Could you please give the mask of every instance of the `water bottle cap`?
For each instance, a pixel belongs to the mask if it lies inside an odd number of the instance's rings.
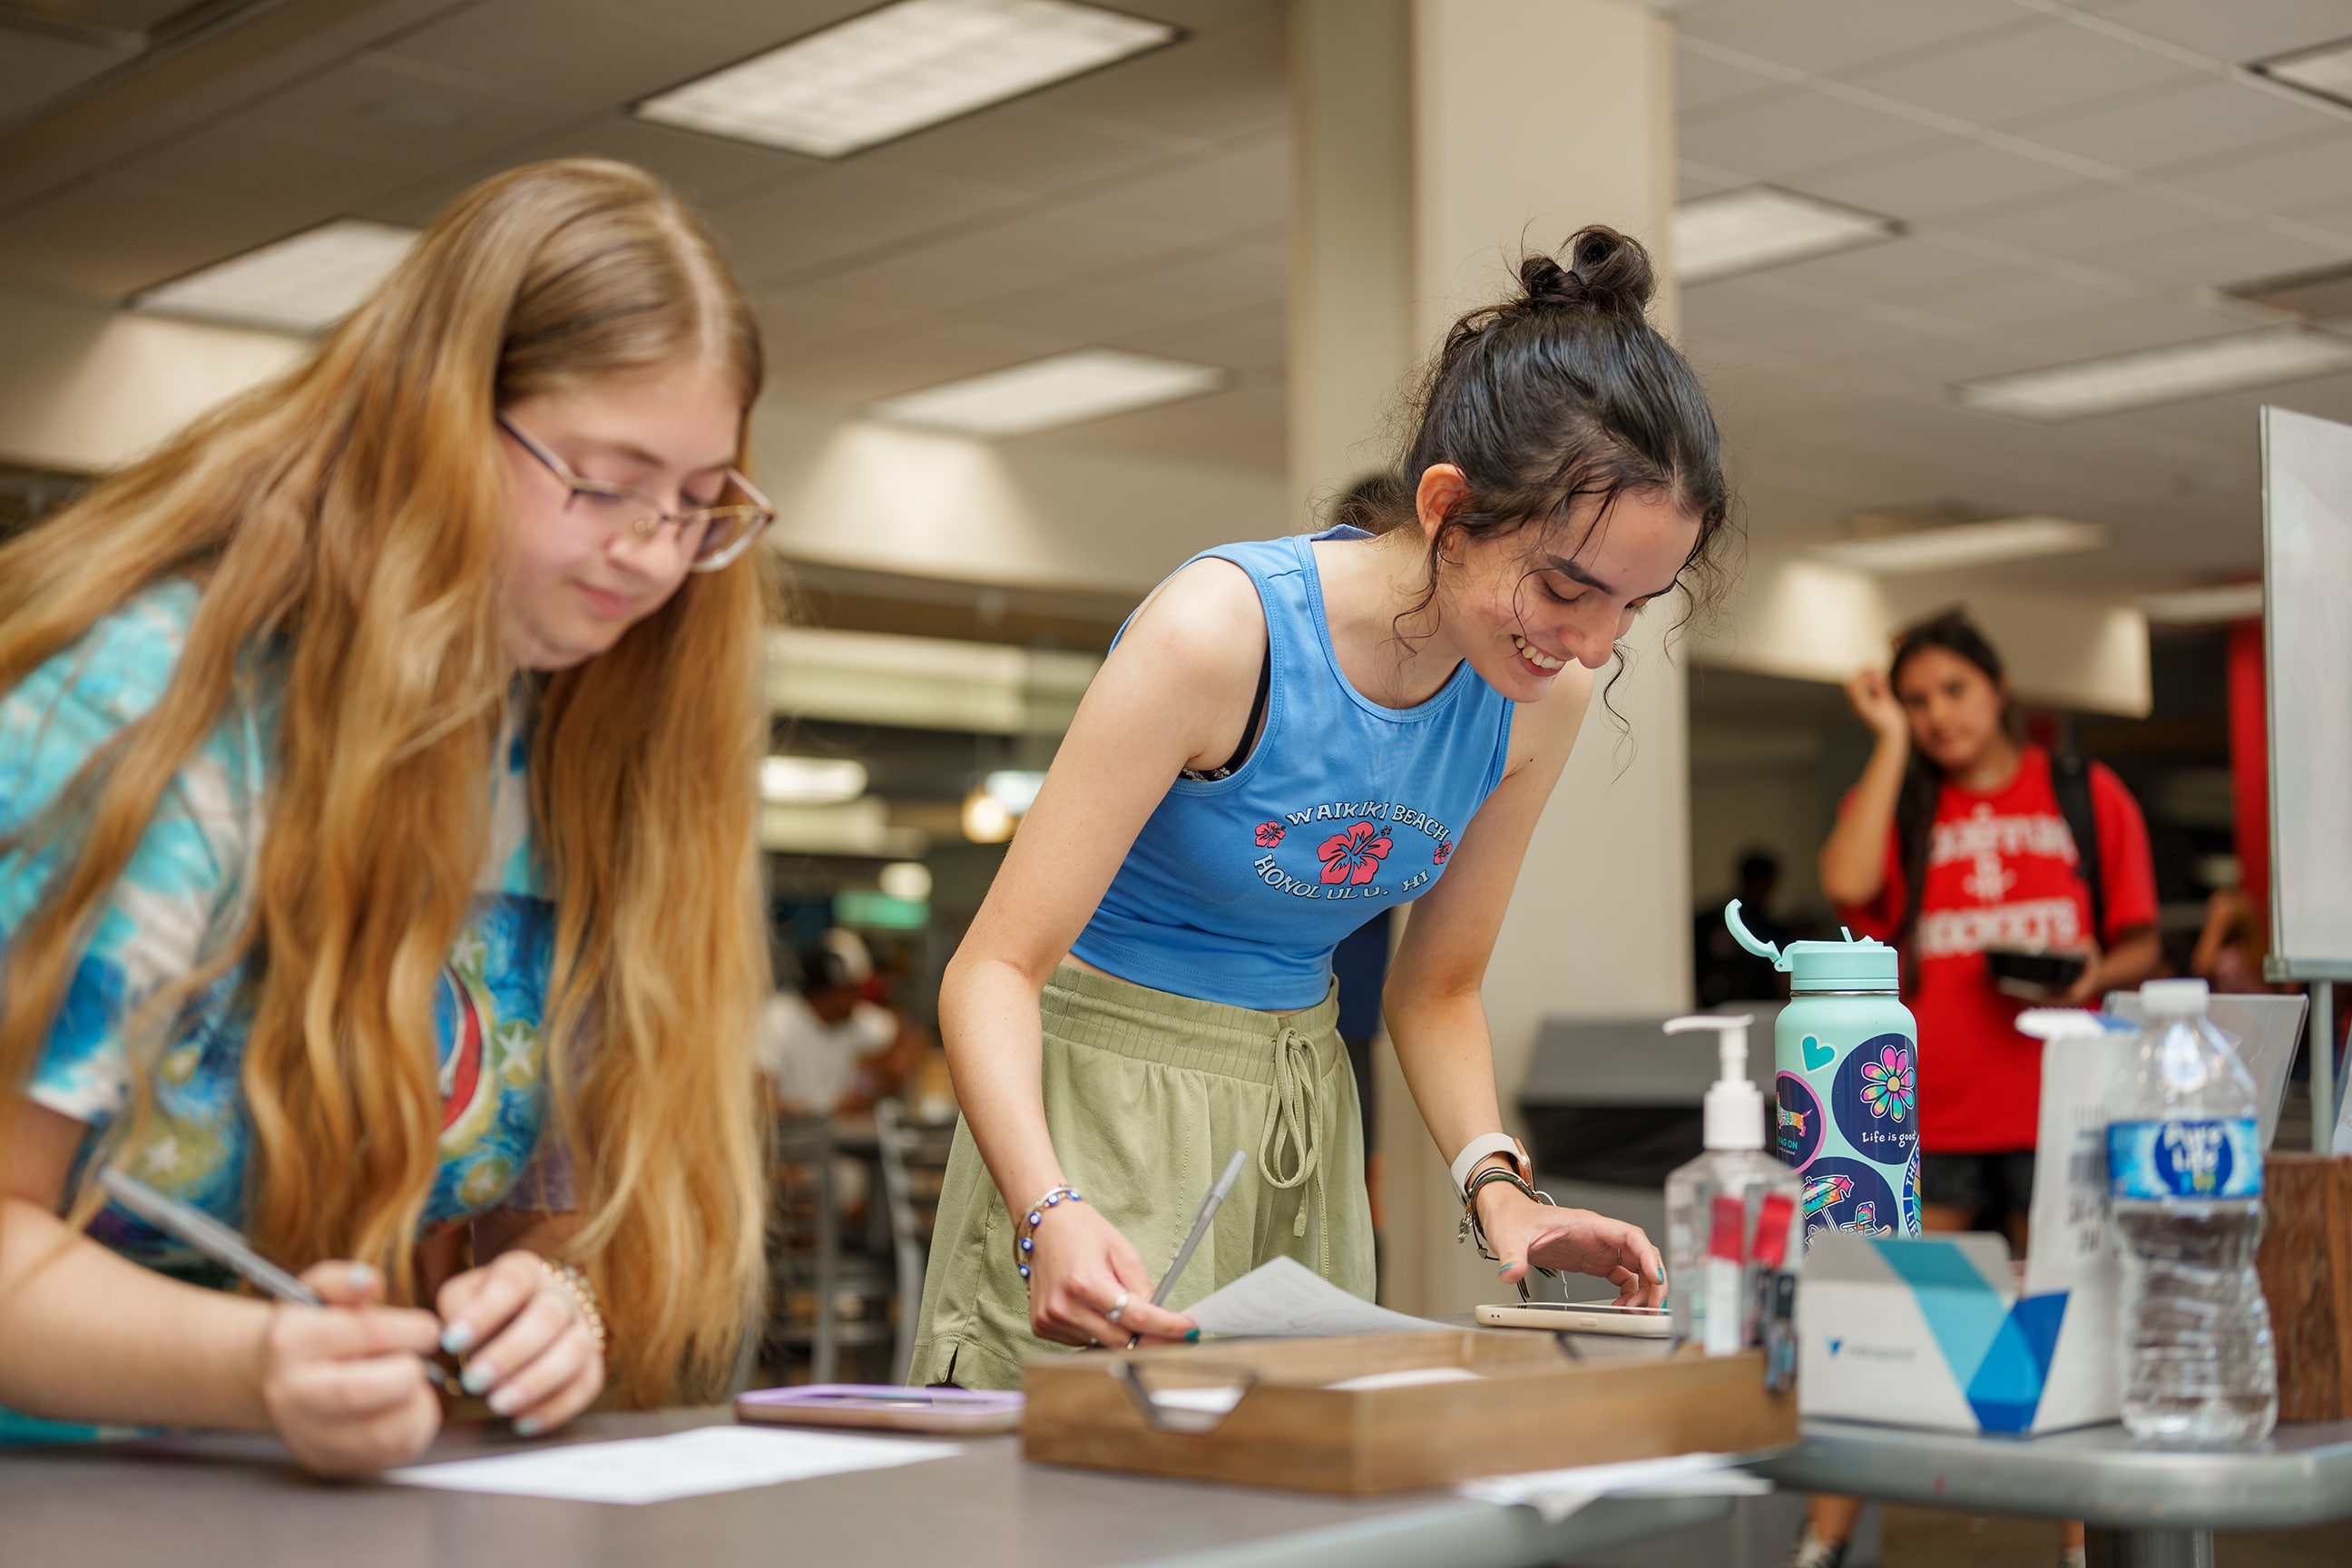
[[[1900,982],[1898,951],[1872,938],[1853,939],[1849,931],[1838,942],[1807,940],[1791,942],[1784,949],[1753,936],[1739,918],[1740,901],[1735,899],[1727,904],[1725,914],[1727,929],[1748,952],[1774,961],[1776,970],[1791,974],[1792,992],[1897,991]]]
[[[2142,984],[2139,993],[2143,1012],[2149,1016],[2201,1016],[2207,1012],[2210,994],[2207,981],[2196,978],[2149,980]]]

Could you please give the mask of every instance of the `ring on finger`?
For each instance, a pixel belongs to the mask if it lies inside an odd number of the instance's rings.
[[[1105,1313],[1106,1320],[1115,1325],[1120,1323],[1122,1314],[1130,1302],[1132,1294],[1123,1289]]]

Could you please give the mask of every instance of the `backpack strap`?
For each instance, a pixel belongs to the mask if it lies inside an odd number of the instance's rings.
[[[2089,763],[2077,752],[2053,753],[2050,765],[2053,786],[2059,810],[2074,841],[2078,857],[2076,871],[2087,887],[2091,910],[2093,939],[2105,947],[2106,900]]]

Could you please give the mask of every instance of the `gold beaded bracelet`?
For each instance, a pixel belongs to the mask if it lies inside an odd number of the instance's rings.
[[[607,1329],[594,1288],[583,1271],[572,1265],[541,1258],[538,1261],[551,1283],[562,1287],[573,1301],[577,1317],[590,1329],[600,1359],[604,1355],[607,1344]]]

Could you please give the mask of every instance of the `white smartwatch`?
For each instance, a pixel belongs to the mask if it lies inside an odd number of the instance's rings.
[[[1465,1185],[1475,1166],[1490,1154],[1502,1153],[1512,1158],[1522,1179],[1532,1181],[1533,1165],[1523,1145],[1509,1135],[1498,1131],[1479,1135],[1465,1145],[1452,1163],[1451,1174],[1457,1194],[1466,1201]]]

